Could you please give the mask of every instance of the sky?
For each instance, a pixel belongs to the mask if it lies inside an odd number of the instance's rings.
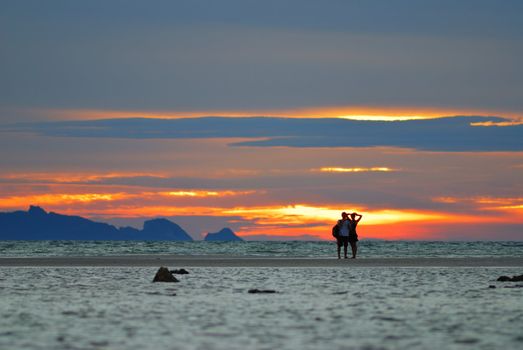
[[[227,226],[246,239],[330,239],[332,227],[342,211],[363,213],[358,233],[362,239],[470,240],[523,240],[523,2],[516,0],[412,0],[320,1],[304,0],[140,1],[0,0],[0,211],[26,210],[31,205],[39,205],[49,211],[86,217],[122,226],[140,227],[145,219],[167,217],[184,228],[196,239]]]

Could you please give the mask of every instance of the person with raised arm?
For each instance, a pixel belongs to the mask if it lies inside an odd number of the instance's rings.
[[[362,217],[362,215],[355,212],[353,212],[348,219],[349,223],[349,227],[348,242],[350,243],[352,252],[352,258],[355,259],[357,254],[357,248],[358,236],[356,230],[356,228],[358,224]]]

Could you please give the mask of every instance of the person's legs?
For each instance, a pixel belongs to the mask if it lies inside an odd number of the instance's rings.
[[[339,239],[338,239],[336,243],[337,245],[337,251],[338,259],[341,259],[340,252],[341,254],[341,243]]]
[[[352,253],[352,258],[354,259],[356,258],[357,250],[357,242],[355,241],[350,241]]]
[[[344,258],[345,258],[349,257],[347,255],[348,244],[347,240],[344,240]]]

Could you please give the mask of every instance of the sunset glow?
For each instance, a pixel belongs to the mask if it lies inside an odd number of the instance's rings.
[[[62,2],[46,2],[45,10],[31,3],[5,2],[0,13],[2,51],[0,93],[0,211],[26,210],[32,204],[57,213],[79,215],[118,225],[138,225],[148,218],[165,217],[199,234],[227,227],[244,236],[307,239],[330,239],[330,228],[342,211],[363,213],[362,238],[426,239],[488,239],[494,230],[498,239],[523,240],[523,131],[521,42],[521,3],[509,0],[509,4],[485,1],[469,5],[434,2],[434,8],[411,1],[387,2],[386,9],[366,1],[315,2],[306,4],[212,1],[209,6],[164,1],[159,7],[138,3],[127,6],[110,2],[70,6]]]
[[[124,179],[133,180],[142,176],[152,176],[163,179],[169,178],[167,173],[118,172],[98,173],[68,173],[60,175],[36,172],[4,174],[1,178],[12,183],[13,189],[20,185],[20,192],[40,189],[46,193],[8,195],[5,191],[0,194],[0,209],[5,210],[25,210],[29,204],[42,206],[46,209],[65,214],[112,218],[159,217],[189,217],[203,212],[207,217],[222,218],[236,226],[237,233],[245,237],[262,237],[269,234],[285,237],[308,237],[318,239],[330,239],[330,227],[340,216],[341,211],[352,212],[361,212],[364,216],[362,232],[366,237],[389,239],[401,238],[420,239],[429,234],[428,227],[441,227],[445,225],[464,225],[522,223],[523,197],[472,196],[468,197],[443,196],[431,198],[432,202],[450,206],[445,210],[382,208],[374,208],[362,203],[346,203],[342,205],[333,203],[309,203],[257,205],[257,201],[267,196],[267,190],[243,190],[187,188],[156,189],[152,187],[104,184],[105,180]],[[318,172],[332,173],[397,172],[397,168],[385,167],[333,167],[312,168],[310,174]],[[464,206],[472,207],[475,212],[459,213],[452,210],[452,206]],[[256,171],[242,176],[259,176]],[[436,229],[430,229],[430,235],[436,234]],[[487,212],[496,214],[486,216]],[[404,231],[408,226],[410,233]]]
[[[386,167],[372,167],[368,168],[362,167],[349,168],[339,167],[323,167],[319,169],[319,171],[324,172],[338,172],[342,173],[347,172],[390,172],[395,171],[397,170],[393,169]]]
[[[513,121],[496,122],[492,121],[480,122],[476,122],[469,124],[472,126],[478,126],[489,127],[493,126],[502,127],[512,126],[519,125],[523,125],[523,121],[521,119],[517,119]]]
[[[87,120],[100,119],[143,118],[175,119],[186,118],[196,118],[208,116],[242,117],[251,116],[281,117],[290,118],[336,118],[366,121],[398,121],[430,119],[460,115],[481,115],[494,116],[501,115],[515,120],[512,122],[484,122],[472,123],[473,126],[505,126],[522,124],[520,111],[465,108],[452,108],[397,106],[380,107],[376,106],[325,106],[325,107],[266,109],[236,109],[190,110],[130,110],[76,109],[26,109],[22,112],[29,114],[45,115],[52,119],[61,120]]]
[[[161,178],[166,176],[166,174],[160,173],[125,172],[97,173],[99,174],[87,173],[55,173],[47,172],[43,173],[39,172],[34,172],[30,173],[12,173],[0,174],[0,178],[7,180],[20,181],[27,181],[36,182],[40,181],[44,182],[61,183],[67,184],[68,183],[73,183],[84,182],[82,183],[94,182],[106,179],[141,177],[156,177]]]
[[[174,191],[163,193],[170,196],[183,197],[214,197],[233,196],[251,194],[255,192],[253,191],[201,191],[195,190],[197,191]]]

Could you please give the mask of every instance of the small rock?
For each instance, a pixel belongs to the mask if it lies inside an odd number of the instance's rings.
[[[523,288],[523,285],[512,285],[510,286],[504,286],[504,288]]]
[[[497,287],[494,285],[489,285],[489,288],[493,289]]]
[[[276,293],[276,291],[274,290],[266,290],[254,289],[250,289],[249,288],[248,293],[253,294],[263,293],[268,294]]]
[[[512,279],[513,282],[523,282],[523,275],[518,275],[520,276],[513,276]]]
[[[153,282],[179,282],[171,273],[166,267],[160,267],[155,276],[153,280]]]
[[[189,272],[183,268],[179,269],[172,270],[169,272],[172,274],[189,274]]]
[[[500,276],[497,280],[497,281],[504,282],[523,282],[523,275],[517,275],[512,277],[506,276]]]

